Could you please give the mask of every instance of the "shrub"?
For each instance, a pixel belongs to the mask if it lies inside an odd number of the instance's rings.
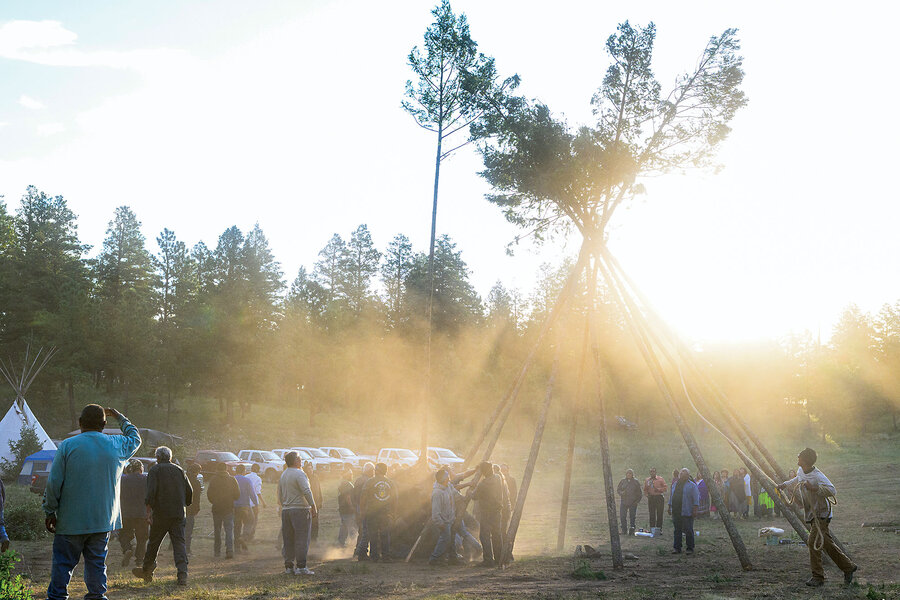
[[[571,576],[577,579],[604,580],[608,579],[608,578],[603,571],[594,571],[591,566],[590,561],[584,559],[579,560]]]
[[[41,506],[43,498],[30,492],[26,487],[18,485],[11,485],[6,488],[7,494],[4,513],[7,532],[10,538],[14,540],[35,540],[40,539],[48,535],[44,526],[45,514]]]
[[[23,423],[20,429],[20,438],[15,442],[11,440],[8,442],[9,448],[14,457],[13,460],[0,459],[0,474],[5,481],[15,481],[18,476],[27,457],[42,449],[42,444],[33,426],[30,426]]]
[[[21,575],[12,575],[15,564],[21,560],[15,552],[11,550],[4,553],[0,554],[0,597],[4,600],[33,600],[32,592],[27,587]]]

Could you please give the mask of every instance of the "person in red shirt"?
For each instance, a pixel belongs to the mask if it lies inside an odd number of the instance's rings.
[[[665,503],[665,493],[667,486],[664,478],[658,476],[656,468],[650,468],[649,476],[644,483],[644,494],[648,499],[649,519],[651,528],[655,527],[662,528],[663,520],[663,511]]]

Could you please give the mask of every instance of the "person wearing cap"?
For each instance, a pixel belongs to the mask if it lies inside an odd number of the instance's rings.
[[[142,462],[136,459],[131,459],[125,469],[120,481],[120,500],[122,520],[122,527],[118,533],[118,539],[123,552],[121,567],[128,567],[133,556],[136,564],[142,564],[149,535],[149,523],[144,502],[147,484],[147,476],[144,472]],[[134,540],[134,548],[131,547]]]
[[[105,598],[107,587],[106,559],[110,533],[122,527],[120,504],[120,479],[125,466],[141,445],[141,438],[136,427],[123,415],[114,409],[90,404],[84,407],[79,418],[80,434],[61,442],[54,457],[44,493],[43,508],[46,515],[45,526],[53,535],[51,578],[47,592],[47,600],[64,600],[68,598],[68,587],[73,571],[83,555],[84,559],[83,577],[87,588],[86,598]],[[107,435],[103,433],[108,415],[117,419],[122,435]]]
[[[825,475],[814,466],[817,459],[817,453],[812,448],[806,448],[798,454],[798,470],[796,476],[778,485],[779,490],[796,487],[804,508],[806,522],[810,525],[810,536],[807,544],[809,551],[812,576],[806,582],[807,586],[816,587],[824,585],[825,577],[821,554],[823,549],[844,574],[844,584],[851,585],[854,574],[858,567],[834,542],[829,530],[829,526],[833,516],[832,503],[830,499],[834,497],[836,491],[835,487]],[[821,546],[817,548],[816,538],[820,535],[816,532],[821,531]]]

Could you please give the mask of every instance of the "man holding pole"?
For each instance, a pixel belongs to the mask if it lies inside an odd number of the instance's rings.
[[[795,477],[778,485],[779,491],[790,487],[798,492],[803,504],[806,522],[810,524],[810,533],[807,545],[809,549],[812,577],[805,583],[809,586],[816,587],[824,585],[824,571],[821,554],[823,549],[844,574],[844,582],[848,585],[852,583],[853,575],[858,567],[835,544],[828,528],[833,516],[832,503],[836,490],[834,486],[824,474],[814,466],[817,459],[817,453],[812,448],[806,448],[798,454],[798,465],[800,469]]]

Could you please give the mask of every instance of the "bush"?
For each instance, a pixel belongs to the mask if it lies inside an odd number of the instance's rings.
[[[584,559],[578,561],[572,573],[572,577],[577,579],[600,580],[605,580],[608,578],[603,571],[594,571],[589,561]]]
[[[6,501],[4,513],[7,532],[11,540],[36,540],[47,536],[48,534],[45,528],[45,514],[41,506],[43,498],[31,492],[26,487],[19,485],[11,485],[6,488]]]
[[[0,554],[0,597],[4,600],[33,600],[32,592],[27,587],[21,575],[12,575],[15,564],[21,560],[15,552],[11,550],[4,553]]]
[[[20,429],[20,438],[15,442],[11,440],[8,442],[9,448],[14,457],[12,461],[5,459],[0,459],[0,474],[5,481],[15,481],[19,474],[26,458],[42,449],[42,444],[33,426],[29,426],[23,423]]]

